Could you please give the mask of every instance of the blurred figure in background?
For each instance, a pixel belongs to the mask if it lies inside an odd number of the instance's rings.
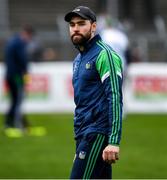
[[[5,58],[6,74],[5,78],[9,92],[9,100],[10,106],[5,118],[5,134],[9,137],[22,137],[24,131],[28,129],[29,128],[29,124],[26,119],[22,112],[21,106],[23,101],[25,91],[25,85],[28,81],[30,77],[29,78],[28,71],[28,63],[29,65],[28,58],[28,54],[27,49],[28,45],[32,40],[35,32],[31,25],[25,25],[19,33],[10,38],[6,45],[5,50]]]
[[[128,36],[126,34],[123,30],[123,27],[122,29],[115,26],[114,23],[110,17],[106,15],[105,18],[105,23],[103,28],[102,28],[100,33],[103,40],[112,47],[113,50],[116,51],[121,58],[122,60],[124,72],[126,71],[127,66],[131,61],[130,49]]]

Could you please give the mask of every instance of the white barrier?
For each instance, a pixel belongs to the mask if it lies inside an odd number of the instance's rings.
[[[30,67],[30,82],[27,84],[26,89],[27,94],[23,105],[23,110],[27,112],[37,112],[41,113],[50,112],[73,112],[74,108],[73,97],[73,91],[71,79],[72,77],[72,63],[64,62],[66,63],[62,63],[56,62],[58,63],[45,63],[31,64]],[[4,73],[4,69],[3,65],[0,65],[0,112],[4,112],[8,106],[7,95],[7,88],[5,88],[5,86],[3,82]]]
[[[128,69],[128,74],[126,79],[124,97],[125,101],[125,108],[126,108],[128,112],[147,113],[167,113],[167,64],[163,63],[138,63],[134,64],[131,64]]]
[[[72,63],[68,62],[61,63],[57,62],[55,63],[45,63],[31,64],[30,69],[31,76],[30,81],[26,87],[27,95],[23,105],[23,110],[27,112],[43,113],[50,112],[74,112],[73,91],[71,80],[72,74]],[[167,113],[167,64],[161,64],[140,63],[136,64],[131,64],[128,68],[128,72],[124,88],[124,106],[127,112],[132,113],[151,113],[158,113],[160,112]],[[2,64],[0,64],[0,112],[5,112],[8,107],[7,92],[7,88],[5,87],[3,79],[4,75],[4,68]]]

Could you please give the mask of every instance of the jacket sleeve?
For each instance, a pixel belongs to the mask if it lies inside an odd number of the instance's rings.
[[[109,109],[109,116],[108,114],[109,120],[109,136],[108,143],[111,144],[115,145],[119,145],[121,137],[122,125],[122,109],[123,105],[122,100],[122,63],[120,57],[114,52],[110,50],[102,50],[97,59],[96,64],[96,68],[99,74],[101,79],[102,85],[104,88],[106,96],[108,101]]]

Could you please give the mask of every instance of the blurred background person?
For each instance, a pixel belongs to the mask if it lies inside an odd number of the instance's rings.
[[[124,31],[123,26],[118,26],[118,27],[114,24],[117,24],[111,18],[109,15],[106,15],[102,18],[104,18],[103,24],[103,28],[100,31],[101,36],[103,40],[113,48],[113,50],[117,52],[121,58],[122,60],[124,72],[125,72],[128,64],[131,60],[130,49],[130,45],[128,37]]]
[[[34,35],[35,32],[31,25],[26,25],[24,26],[23,26],[21,31],[10,38],[9,39],[6,45],[5,50],[5,54],[4,61],[6,68],[6,73],[5,77],[7,85],[9,92],[9,101],[10,105],[9,109],[6,114],[4,125],[5,125],[5,134],[10,137],[21,137],[23,134],[23,130],[28,127],[28,123],[23,114],[22,115],[21,105],[23,101],[24,93],[24,88],[25,84],[28,79],[28,58],[27,51],[26,49],[28,44],[32,39]]]

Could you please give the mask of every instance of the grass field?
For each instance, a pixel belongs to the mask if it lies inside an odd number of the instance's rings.
[[[46,114],[42,115],[27,115],[33,125],[44,126],[47,130],[47,135],[43,137],[24,136],[23,138],[13,139],[5,137],[2,131],[0,134],[0,178],[44,178],[64,179],[69,177],[71,167],[75,149],[73,137],[73,115],[69,114],[64,115],[62,114]],[[143,178],[155,178],[153,179],[167,178],[167,115],[139,115],[128,115],[123,124],[123,133],[121,145],[121,154],[119,162],[113,166],[113,178],[125,179],[130,178],[138,179]],[[0,114],[0,128],[2,129],[2,122],[3,118]]]

